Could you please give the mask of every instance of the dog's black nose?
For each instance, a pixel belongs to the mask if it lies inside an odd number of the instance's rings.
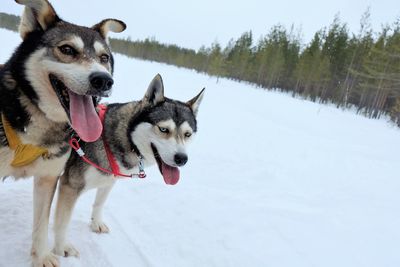
[[[90,78],[89,76],[91,86],[96,90],[100,92],[104,91],[108,91],[111,90],[112,87],[114,82],[112,78],[108,73],[100,72],[95,72],[90,75]]]
[[[182,166],[186,164],[188,160],[188,156],[186,154],[180,153],[176,153],[178,154],[175,154],[174,158],[175,162],[178,166]]]

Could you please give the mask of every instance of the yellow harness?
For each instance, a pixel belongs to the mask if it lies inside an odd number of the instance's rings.
[[[11,163],[11,167],[21,167],[29,165],[37,159],[42,156],[44,158],[48,157],[48,150],[45,148],[37,146],[30,144],[23,144],[17,134],[6,119],[2,113],[1,118],[4,130],[10,149],[14,150],[14,157]]]

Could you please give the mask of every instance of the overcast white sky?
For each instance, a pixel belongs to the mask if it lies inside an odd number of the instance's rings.
[[[382,24],[393,23],[400,15],[400,2],[393,0],[333,0],[329,1],[313,0],[290,1],[286,0],[269,1],[255,0],[213,0],[191,1],[178,0],[158,1],[152,0],[138,1],[116,0],[109,1],[99,0],[57,0],[51,1],[62,19],[78,24],[89,26],[96,23],[104,18],[111,17],[118,18],[125,21],[128,25],[127,31],[122,36],[129,36],[133,39],[143,39],[147,37],[155,37],[159,42],[176,44],[184,47],[197,49],[202,45],[209,46],[212,42],[217,41],[224,45],[232,38],[238,38],[244,31],[252,30],[256,40],[267,33],[271,26],[280,23],[288,27],[293,23],[302,29],[304,43],[308,43],[316,31],[332,22],[335,14],[339,12],[342,21],[347,22],[351,32],[358,32],[360,17],[369,5],[371,9],[371,21],[375,31],[380,30]],[[2,0],[0,11],[19,15],[22,11],[22,7],[11,0]]]

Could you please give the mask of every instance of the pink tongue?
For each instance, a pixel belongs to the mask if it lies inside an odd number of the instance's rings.
[[[178,168],[177,167],[173,167],[168,165],[163,162],[162,163],[162,173],[165,183],[170,185],[174,185],[178,183],[180,176],[180,172]]]
[[[80,138],[86,142],[93,142],[97,140],[101,136],[103,127],[101,122],[95,110],[91,96],[78,95],[68,90],[70,101],[70,113],[72,124],[72,128],[76,131]]]

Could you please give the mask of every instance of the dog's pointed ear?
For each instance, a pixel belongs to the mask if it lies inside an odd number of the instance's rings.
[[[108,34],[110,31],[113,32],[118,33],[123,32],[126,28],[127,27],[125,23],[122,21],[115,19],[105,19],[91,28],[97,31],[98,31],[103,38],[103,39],[107,40]]]
[[[153,106],[164,101],[165,100],[164,95],[164,87],[162,78],[160,74],[157,74],[153,79],[150,84],[145,95],[143,99],[143,103],[146,105],[151,105]]]
[[[196,117],[198,112],[199,106],[203,98],[205,90],[205,88],[203,88],[199,94],[192,99],[185,103],[191,108]]]
[[[14,0],[18,3],[25,6],[25,8],[21,20],[19,28],[19,32],[22,39],[25,39],[28,34],[36,30],[42,30],[44,31],[51,27],[61,20],[56,13],[54,9],[50,3],[46,0]]]

